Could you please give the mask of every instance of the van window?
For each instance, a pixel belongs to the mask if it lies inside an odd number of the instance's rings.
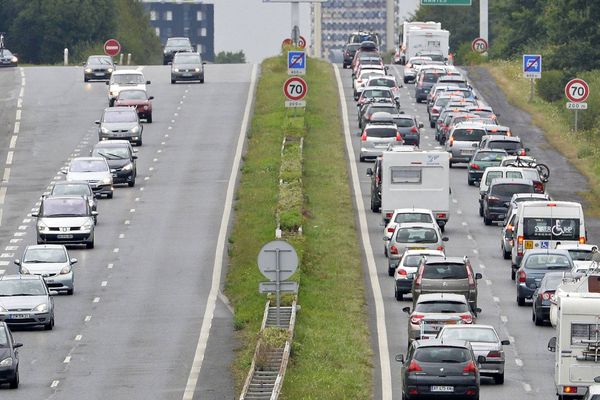
[[[394,222],[399,223],[431,223],[433,222],[430,214],[422,213],[416,213],[413,212],[409,213],[400,213],[395,216]]]
[[[492,180],[496,178],[500,178],[503,177],[503,173],[500,171],[491,171],[487,173],[487,174],[485,182],[486,185],[489,186]]]
[[[422,169],[413,167],[391,167],[391,184],[420,184],[422,181]]]
[[[600,335],[600,329],[598,325],[594,324],[571,323],[571,344],[574,345],[578,344],[582,345],[582,340],[589,340],[593,339],[598,335]]]
[[[422,276],[425,279],[467,279],[468,277],[467,267],[463,264],[442,263],[436,264],[429,264],[425,265]]]
[[[507,197],[512,197],[513,194],[520,193],[533,193],[534,190],[532,185],[522,184],[515,184],[512,183],[508,184],[500,184],[492,186],[491,194],[496,196]]]
[[[460,141],[479,142],[484,135],[486,134],[485,130],[481,129],[454,129],[452,136],[455,141]]]
[[[579,240],[580,224],[579,219],[563,218],[523,218],[523,233],[524,239],[535,240]]]

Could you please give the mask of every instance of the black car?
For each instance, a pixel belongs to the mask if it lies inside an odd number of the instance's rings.
[[[167,39],[167,41],[163,50],[163,65],[167,65],[172,61],[175,54],[181,52],[193,52],[194,50],[191,43],[189,38],[185,37],[172,37]]]
[[[393,118],[394,122],[397,126],[405,145],[413,145],[419,147],[420,145],[420,130],[423,126],[423,123],[417,121],[415,117],[410,115],[394,115]]]
[[[441,398],[462,399],[479,399],[480,378],[479,363],[484,361],[485,357],[480,356],[480,360],[476,359],[469,342],[461,340],[448,340],[431,339],[427,340],[415,340],[409,347],[406,358],[401,354],[396,356],[396,360],[402,363],[401,373],[402,387],[402,400]]]
[[[360,43],[350,43],[345,46],[343,53],[343,68],[347,68],[351,66],[353,60],[357,50],[360,48]]]
[[[366,174],[371,177],[371,210],[374,212],[380,212],[381,208],[381,193],[382,171],[382,156],[377,157],[373,168],[368,168]]]
[[[491,225],[493,221],[504,220],[513,195],[519,193],[535,193],[534,183],[531,179],[513,178],[495,178],[490,184],[487,191],[483,194],[482,204],[484,225]]]
[[[104,157],[109,165],[113,178],[114,184],[122,183],[126,183],[132,188],[135,184],[137,173],[136,162],[137,158],[131,145],[128,141],[122,140],[114,140],[110,141],[105,141],[97,143],[90,154],[95,157]]]
[[[88,57],[87,61],[83,63],[84,75],[84,81],[87,82],[90,80],[108,80],[116,69],[115,64],[110,56],[98,55],[93,55]]]
[[[0,67],[12,67],[10,66],[16,67],[18,64],[18,58],[7,49],[5,48],[0,48]]]
[[[533,295],[532,320],[536,325],[542,325],[546,321],[550,319],[550,310],[552,297],[553,297],[557,288],[562,282],[562,280],[565,274],[563,270],[562,272],[550,272],[545,274],[539,286],[535,291]]]
[[[437,82],[439,78],[445,75],[445,69],[428,69],[426,70],[421,70],[417,78],[415,89],[415,99],[417,103],[427,100],[428,95],[431,89]]]
[[[6,323],[0,320],[0,384],[4,383],[8,383],[10,388],[15,389],[19,387],[19,355],[17,349],[23,346],[22,343],[15,342],[11,332]]]

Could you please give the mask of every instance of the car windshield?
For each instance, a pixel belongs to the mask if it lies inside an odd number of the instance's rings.
[[[506,154],[507,153],[495,152],[478,152],[475,156],[473,160],[478,161],[497,162],[499,166],[499,164],[503,158]]]
[[[355,52],[360,47],[360,43],[351,43],[346,46],[347,50]]]
[[[0,49],[0,56],[7,57],[11,57],[12,55],[12,53],[7,49]]]
[[[111,78],[111,82],[114,83],[123,85],[130,84],[141,84],[145,83],[145,81],[143,75],[139,74],[113,74]]]
[[[406,213],[398,213],[394,219],[394,222],[399,223],[432,223],[433,221],[430,214],[426,213],[421,213],[410,212]]]
[[[488,146],[489,148],[494,149],[514,150],[522,148],[522,147],[520,142],[510,141],[491,141]]]
[[[147,95],[145,91],[141,90],[124,90],[119,92],[118,99],[133,100],[147,100]]]
[[[466,267],[464,264],[450,263],[434,263],[432,264],[426,264],[424,268],[422,277],[425,279],[468,279],[468,272]]]
[[[399,117],[401,118],[394,118],[394,121],[397,126],[403,128],[411,127],[416,126],[415,121],[411,118],[405,118]]]
[[[369,86],[380,86],[391,87],[395,87],[396,85],[394,80],[383,78],[377,78],[369,81]]]
[[[110,160],[121,159],[128,159],[130,155],[128,149],[124,147],[99,147],[94,149],[92,155],[97,156],[103,157]]]
[[[43,202],[41,216],[46,217],[73,216],[86,216],[87,214],[86,200],[74,198],[48,198]]]
[[[190,43],[189,39],[185,38],[169,38],[166,43],[166,47],[190,47]]]
[[[568,251],[571,257],[574,261],[592,261],[594,253],[594,252],[586,250],[579,250],[573,249]]]
[[[463,340],[473,342],[479,342],[498,343],[499,340],[497,335],[493,329],[485,328],[466,328],[462,329],[458,328],[453,328],[449,329],[444,329],[439,338],[444,339],[448,339]]]
[[[392,94],[389,90],[375,89],[368,89],[363,92],[363,97],[366,98],[393,98]]]
[[[468,312],[468,308],[467,304],[461,302],[443,301],[428,301],[426,302],[421,302],[417,303],[414,311],[424,313],[464,313]]]
[[[201,62],[200,58],[197,54],[187,53],[178,53],[175,57],[174,63],[177,64],[200,64]]]
[[[396,137],[397,133],[396,129],[392,128],[382,127],[371,127],[373,128],[368,128],[366,131],[368,137],[383,138],[392,138]]]
[[[46,295],[45,287],[41,280],[35,279],[11,279],[9,280],[0,280],[0,297],[15,296],[31,296]]]
[[[532,185],[524,184],[518,184],[509,183],[505,184],[498,184],[493,186],[490,194],[501,197],[509,197],[509,199],[513,195],[517,193],[533,193],[534,189]]]
[[[67,257],[64,249],[60,248],[31,248],[26,250],[22,261],[25,263],[60,263],[67,262]]]
[[[112,61],[110,57],[98,57],[92,56],[88,58],[87,63],[89,65],[103,65],[110,66],[112,65]]]
[[[54,186],[51,195],[84,195],[86,196],[91,194],[90,188],[88,184],[81,183],[75,184],[71,184],[65,183],[67,184],[58,184]]]
[[[7,330],[3,327],[1,327],[0,330],[0,347],[7,347],[8,345],[8,337],[6,331]]]
[[[481,129],[468,129],[458,128],[453,131],[452,137],[456,141],[460,141],[479,142],[484,135],[486,134],[485,130]]]
[[[566,269],[570,269],[572,266],[569,261],[569,258],[561,254],[530,254],[526,259],[524,263],[525,268],[530,269],[550,269],[555,268]]]
[[[459,347],[441,346],[437,346],[433,347],[422,347],[415,350],[414,359],[421,362],[440,363],[463,363],[471,359],[470,353],[468,349]]]
[[[396,242],[401,243],[436,243],[438,240],[438,236],[435,230],[431,228],[409,227],[411,228],[401,228],[397,230],[396,237]]]
[[[137,115],[135,111],[131,109],[123,107],[114,108],[109,111],[105,112],[103,119],[103,122],[108,123],[135,122],[137,121]],[[123,110],[119,110],[119,108],[123,108]]]
[[[105,161],[101,160],[73,160],[70,165],[69,172],[98,172],[109,171],[108,166]]]

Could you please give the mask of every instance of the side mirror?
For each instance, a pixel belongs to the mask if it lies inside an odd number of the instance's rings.
[[[117,62],[113,62],[113,63],[115,66],[120,64]]]
[[[400,363],[404,363],[404,356],[403,354],[399,354],[395,356],[395,360]]]
[[[502,340],[501,343],[501,345],[505,346],[506,345],[510,345],[510,341],[508,340]]]
[[[60,173],[63,174],[67,174],[67,169],[63,167],[63,168],[60,169]]]
[[[102,193],[95,193],[94,196],[96,199],[100,199],[102,195],[100,194]]]
[[[172,65],[172,62],[168,62],[168,65]]]
[[[556,343],[557,339],[556,337],[552,337],[549,341],[547,347],[549,352],[555,352],[556,350]]]
[[[408,314],[412,313],[411,312],[411,311],[410,307],[406,307],[402,308],[402,311]]]
[[[99,215],[100,214],[96,211],[92,211],[91,213],[92,217],[93,215],[94,217]]]
[[[138,159],[138,156],[136,155],[132,155],[132,159],[134,160]]]
[[[37,217],[35,218],[39,217],[39,214],[37,213],[31,213],[32,218],[33,217]]]
[[[530,152],[530,148],[524,148],[525,151],[529,153]]]
[[[100,125],[101,121],[100,123],[100,120],[97,120],[93,122],[97,125]]]
[[[476,307],[474,311],[478,314],[482,312],[482,309],[478,307],[477,309]]]
[[[480,365],[485,363],[486,361],[486,357],[482,355],[481,355],[477,357],[477,363],[480,364]]]
[[[23,347],[23,344],[19,342],[17,342],[13,344],[13,348],[18,348]]]
[[[14,262],[14,264],[20,266],[21,264],[21,263],[20,259],[15,259]]]
[[[475,275],[475,279],[477,280],[482,279],[482,274],[480,273],[476,273]]]
[[[108,81],[105,82],[106,85],[110,85],[110,82]]]
[[[203,60],[202,65],[206,65],[208,63],[204,61]]]
[[[477,148],[475,147],[479,147],[480,144],[478,142],[474,142],[472,145],[472,147]]]
[[[151,82],[152,81],[148,80],[147,79],[146,84],[151,84]]]
[[[150,96],[149,95],[148,100],[153,100],[154,98],[154,96]]]
[[[58,291],[50,290],[49,293],[50,296],[55,296],[59,294]]]
[[[419,128],[423,128],[424,126],[425,125],[421,122],[419,122],[418,126]]]
[[[70,264],[72,265],[78,262],[78,259],[76,258],[71,258],[70,260]]]
[[[449,238],[448,237],[444,237],[443,236],[442,241],[445,242],[449,241]]]
[[[368,168],[366,171],[366,175],[369,176],[373,176],[373,172],[372,168]]]
[[[82,62],[82,65],[85,66],[86,64],[86,62]]]
[[[384,236],[383,239],[385,241],[389,241],[392,239],[386,236]]]

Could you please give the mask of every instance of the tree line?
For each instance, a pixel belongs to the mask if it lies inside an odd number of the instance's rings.
[[[5,46],[18,55],[21,62],[39,64],[54,64],[62,61],[64,47],[69,49],[72,61],[83,61],[91,54],[103,54],[103,43],[109,38],[119,39],[124,53],[131,53],[134,61],[141,64],[161,63],[161,43],[150,24],[149,17],[141,2],[132,0],[0,0],[0,32],[5,32]]]

